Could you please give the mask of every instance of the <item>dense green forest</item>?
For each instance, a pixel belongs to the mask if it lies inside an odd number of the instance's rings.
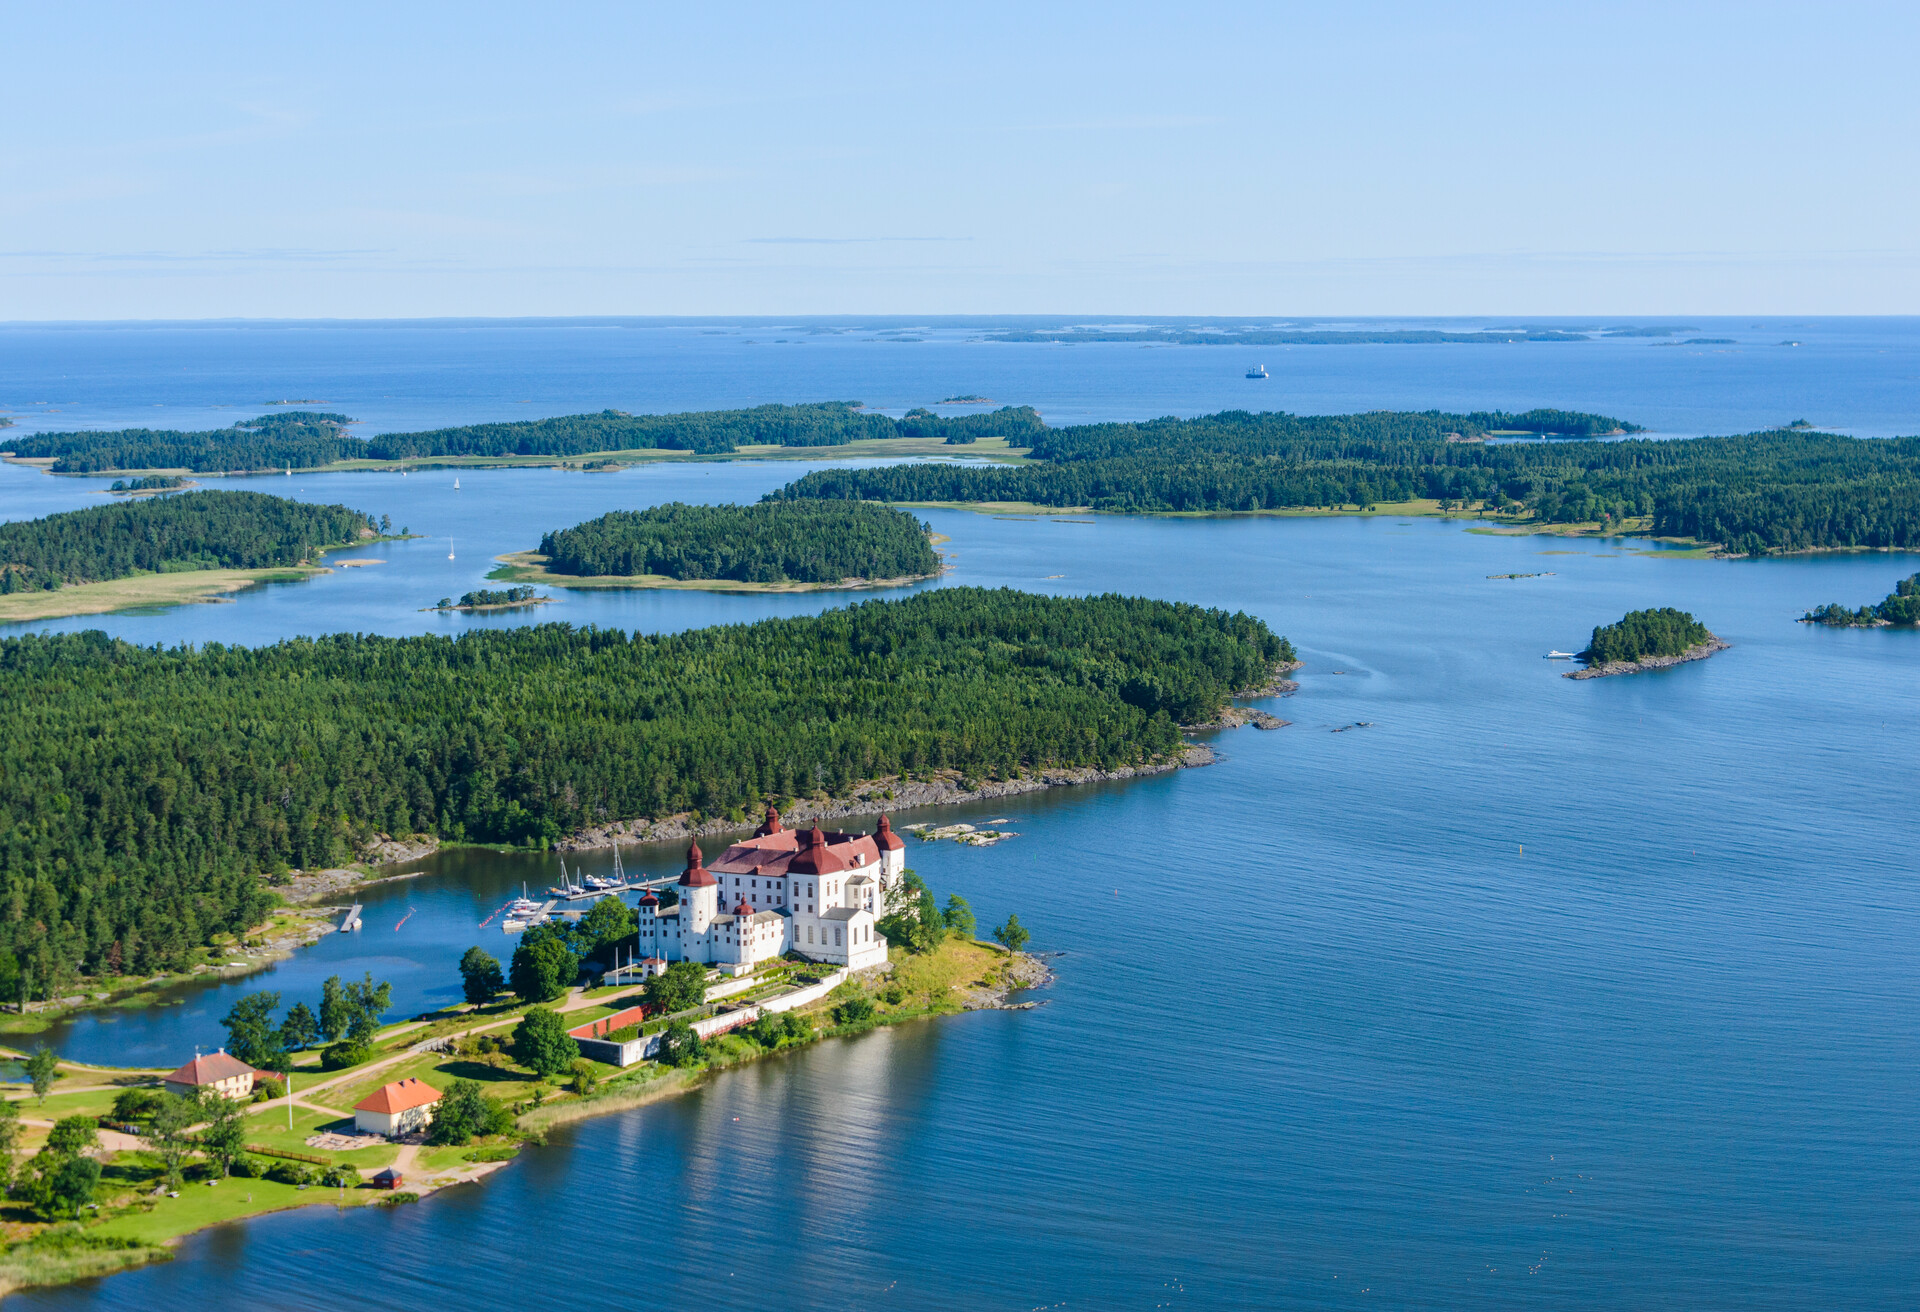
[[[369,516],[340,505],[313,505],[252,492],[202,491],[119,503],[0,525],[0,594],[106,580],[141,573],[221,568],[250,569],[299,564],[324,547],[353,543],[378,531]]]
[[[173,490],[183,487],[187,480],[179,476],[153,475],[124,480],[116,480],[109,488],[110,492],[133,492]]]
[[[1428,497],[1451,506],[1481,506],[1546,522],[1619,524],[1631,517],[1648,517],[1652,533],[1718,543],[1740,554],[1851,546],[1920,548],[1920,438],[1869,440],[1794,430],[1702,439],[1486,443],[1447,439],[1536,423],[1616,425],[1600,416],[1404,413],[1312,417],[1231,412],[1197,419],[1047,429],[1034,441],[1031,466],[933,464],[815,471],[775,495],[780,497],[925,502],[1018,501],[1119,511],[1245,511],[1380,504]]]
[[[568,529],[549,532],[539,545],[550,571],[572,575],[662,575],[676,579],[722,579],[761,583],[783,582],[834,583],[850,578],[894,578],[935,573],[939,567],[925,525],[903,511],[865,502],[764,502],[750,506],[670,503],[639,511],[617,511]]]
[[[1256,619],[1188,605],[1123,597],[1055,598],[1004,590],[952,588],[804,616],[658,636],[548,625],[407,638],[349,634],[250,647],[141,648],[96,632],[0,638],[0,947],[30,965],[36,989],[116,961],[127,974],[178,964],[211,933],[257,924],[268,904],[261,872],[342,862],[375,833],[433,832],[451,839],[538,842],[608,818],[753,811],[767,796],[842,792],[861,779],[948,767],[987,777],[1048,766],[1136,764],[1180,749],[1179,723],[1211,718],[1230,691],[1259,683],[1294,650]]]
[[[656,449],[724,456],[745,445],[836,446],[856,440],[927,436],[968,443],[982,436],[1024,437],[1044,427],[1031,407],[1007,407],[993,413],[942,418],[922,408],[899,420],[862,410],[852,401],[662,415],[632,415],[617,411],[359,438],[345,432],[346,416],[299,411],[271,414],[224,430],[189,433],[142,429],[111,432],[52,433],[0,439],[21,457],[55,458],[54,472],[83,473],[124,469],[184,467],[196,472],[316,466],[351,459],[406,460],[441,457],[568,456],[613,450]]]
[[[1913,625],[1920,624],[1920,573],[1897,582],[1894,592],[1880,602],[1851,611],[1837,604],[1829,604],[1807,612],[1802,621],[1835,626]]]
[[[1654,656],[1678,656],[1693,647],[1712,640],[1713,635],[1691,615],[1670,607],[1630,612],[1615,624],[1595,627],[1589,646],[1580,656],[1590,664],[1637,661]]]
[[[0,437],[0,444],[22,458],[54,458],[53,471],[61,473],[91,473],[131,469],[184,468],[197,473],[314,466],[365,455],[365,441],[347,434],[341,426],[352,421],[343,415],[306,411],[283,411],[244,421],[228,429],[199,432],[141,429],[94,432],[72,432]]]

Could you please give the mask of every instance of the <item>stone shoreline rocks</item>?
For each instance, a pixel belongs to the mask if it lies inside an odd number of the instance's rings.
[[[981,782],[969,788],[959,770],[934,771],[930,779],[909,781],[891,777],[860,783],[849,798],[795,800],[781,812],[790,828],[826,820],[1001,798],[1057,787],[1127,779],[1212,764],[1217,754],[1206,744],[1188,743],[1176,758],[1108,771],[1088,767],[1046,769],[1009,780]],[[554,844],[557,851],[580,851],[641,842],[676,842],[740,832],[758,820],[707,819],[696,825],[685,813],[656,820],[628,819],[582,829]],[[1263,711],[1229,705],[1220,717],[1206,724],[1182,726],[1183,732],[1253,724],[1259,729],[1277,729],[1290,723]],[[1266,683],[1232,695],[1243,700],[1289,695],[1300,686],[1284,676],[1301,666],[1296,660],[1274,666]]]
[[[1188,743],[1177,759],[1106,771],[1091,767],[1048,769],[1008,780],[982,782],[969,789],[958,771],[936,771],[931,779],[909,781],[891,778],[865,783],[853,798],[797,799],[781,810],[788,827],[799,827],[812,822],[1000,798],[1052,788],[1166,773],[1181,768],[1211,764],[1216,756],[1210,747]],[[631,819],[586,828],[554,844],[557,851],[578,851],[644,842],[674,842],[738,832],[757,823],[757,817],[745,820],[709,819],[696,825],[683,813],[655,820]]]
[[[1007,1001],[1013,992],[1045,987],[1055,982],[1055,974],[1045,959],[1045,955],[1015,953],[992,984],[987,986],[970,986],[964,991],[963,1009],[968,1011],[985,1010],[1027,1010],[1039,1005],[1038,1001],[1030,1000],[1014,1003]]]
[[[1578,680],[1616,676],[1672,667],[1679,664],[1705,659],[1719,652],[1730,648],[1732,644],[1714,636],[1710,641],[1696,645],[1676,656],[1656,656],[1633,662],[1609,662],[1562,674],[1563,678]]]

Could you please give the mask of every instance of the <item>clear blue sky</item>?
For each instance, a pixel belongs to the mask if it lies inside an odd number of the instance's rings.
[[[0,198],[0,319],[712,313],[1607,314],[1920,312],[1920,99],[1912,91],[1920,5],[1633,4],[969,5],[408,4],[8,4]]]

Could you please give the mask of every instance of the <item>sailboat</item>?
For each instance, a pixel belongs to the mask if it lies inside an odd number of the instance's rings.
[[[450,536],[449,542],[450,550],[447,558],[451,561],[455,559],[455,554],[453,548],[453,540]]]
[[[457,476],[454,485],[454,490],[460,490],[460,483]]]

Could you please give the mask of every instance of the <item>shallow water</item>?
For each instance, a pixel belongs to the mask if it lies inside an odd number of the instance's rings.
[[[95,1285],[17,1295],[21,1308],[337,1307],[345,1294],[364,1307],[1004,1308],[1077,1307],[1899,1307],[1920,1283],[1919,1141],[1910,1114],[1920,1090],[1920,891],[1911,875],[1920,634],[1822,629],[1793,622],[1811,604],[1876,600],[1920,564],[1909,555],[1712,563],[1620,543],[1474,535],[1457,523],[1393,518],[1037,521],[928,511],[955,556],[955,581],[1076,593],[1121,590],[1249,610],[1301,646],[1300,693],[1269,705],[1292,727],[1219,733],[1214,767],[943,811],[943,819],[1009,818],[1020,838],[986,850],[914,843],[908,859],[938,892],[968,896],[985,925],[1017,911],[1060,972],[1038,1011],[964,1016],[822,1045],[727,1074],[688,1097],[571,1126],[491,1180],[391,1214],[292,1213],[189,1238],[177,1262]],[[458,952],[512,941],[476,924],[511,888],[553,879],[552,859],[463,851],[372,894],[361,934],[331,937],[260,981],[192,994],[183,1006],[82,1018],[60,1036],[73,1055],[151,1060],[210,1040],[233,993],[262,986],[311,1001],[326,973],[392,977],[399,1014],[454,997]],[[245,642],[341,627],[410,633],[477,622],[410,611],[445,592],[433,561],[394,553],[392,564],[212,606],[91,623],[148,642],[213,635]],[[686,495],[691,467],[603,478],[531,470],[477,478],[476,555],[519,544],[567,510]],[[1634,678],[1573,682],[1541,655],[1633,607],[1688,608],[1735,646],[1711,660]],[[842,596],[769,599],[653,593],[568,599],[565,619],[659,629],[845,604]],[[403,493],[424,522],[443,496],[346,477],[356,506]],[[729,498],[784,479],[785,470],[709,466]],[[629,868],[666,872],[678,852],[633,848]]]

